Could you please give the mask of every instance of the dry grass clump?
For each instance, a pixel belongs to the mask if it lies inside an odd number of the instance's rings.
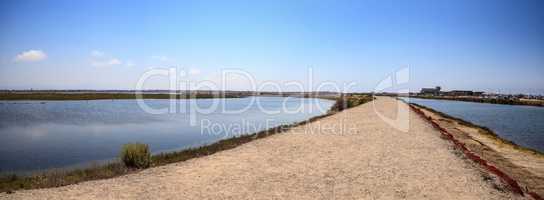
[[[139,143],[126,144],[122,147],[120,155],[121,161],[113,161],[107,164],[94,166],[85,169],[67,170],[61,170],[46,172],[39,174],[28,176],[6,175],[0,176],[0,192],[10,192],[21,189],[28,189],[56,187],[73,184],[85,181],[116,177],[122,175],[137,171],[143,168],[165,165],[171,163],[178,162],[213,154],[220,151],[231,149],[254,140],[287,131],[291,128],[305,124],[331,115],[335,112],[368,102],[373,100],[373,97],[366,95],[355,95],[340,99],[333,105],[328,113],[323,115],[314,117],[302,122],[279,126],[251,134],[238,136],[218,141],[214,143],[195,148],[191,148],[179,151],[161,153],[156,155],[150,155],[148,145]]]
[[[120,158],[126,167],[130,168],[134,168],[141,169],[148,168],[151,164],[151,154],[149,148],[147,144],[137,143],[131,143],[123,145],[122,150],[121,148]]]

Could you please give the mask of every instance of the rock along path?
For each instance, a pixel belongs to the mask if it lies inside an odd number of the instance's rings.
[[[430,125],[410,110],[410,132],[402,132],[390,126],[378,117],[375,110],[386,116],[392,117],[396,115],[398,105],[408,108],[406,104],[397,104],[397,100],[381,96],[373,102],[362,105],[276,135],[254,141],[230,150],[223,151],[209,156],[149,169],[136,173],[110,179],[93,181],[57,188],[17,191],[13,194],[0,194],[0,199],[312,199],[518,199],[522,198],[507,191],[501,191],[494,188],[492,181],[485,181],[480,170],[457,153],[449,142],[440,138],[440,133],[433,129]]]

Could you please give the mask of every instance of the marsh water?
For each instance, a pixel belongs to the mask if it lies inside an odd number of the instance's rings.
[[[131,142],[148,143],[153,153],[177,150],[207,144],[237,135],[252,133],[285,124],[289,124],[305,120],[326,113],[335,102],[322,99],[274,97],[249,97],[247,98],[174,100],[144,100],[144,107],[140,106],[136,100],[102,100],[80,101],[0,101],[0,171],[4,173],[26,173],[45,169],[79,167],[111,160],[116,158],[123,144]],[[156,114],[159,109],[167,109],[166,113]]]
[[[447,114],[451,116],[463,119],[482,126],[488,127],[501,137],[522,146],[544,152],[544,107],[525,106],[515,105],[507,105],[480,103],[457,101],[409,98],[410,102],[425,106]],[[407,100],[407,98],[402,99]]]

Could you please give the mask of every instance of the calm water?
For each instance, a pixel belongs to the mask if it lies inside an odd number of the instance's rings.
[[[520,145],[544,152],[544,107],[522,106],[491,104],[456,101],[423,99],[411,98],[408,101],[428,107],[447,114],[456,117],[490,128],[499,136]]]
[[[280,125],[293,123],[323,114],[335,103],[329,100],[274,97],[253,97],[236,99],[220,99],[177,100],[175,104],[177,112],[164,114],[150,114],[141,109],[135,100],[52,101],[0,101],[0,171],[5,172],[13,172],[22,173],[45,169],[67,167],[78,167],[115,158],[123,143],[140,142],[148,144],[154,153],[181,149],[205,144],[236,135],[251,133]],[[170,100],[145,100],[146,104],[155,109],[170,107]],[[197,108],[208,109],[208,111],[198,112]],[[219,105],[213,102],[219,100]],[[232,113],[240,110],[242,113]]]

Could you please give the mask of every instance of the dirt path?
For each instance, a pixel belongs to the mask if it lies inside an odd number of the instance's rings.
[[[47,189],[20,191],[10,195],[0,193],[0,199],[207,199],[517,199],[521,197],[494,188],[494,181],[484,180],[481,171],[457,153],[449,142],[440,138],[440,134],[414,113],[410,113],[410,132],[404,133],[388,125],[375,114],[372,102],[363,105],[294,129],[287,132],[251,142],[234,149],[221,152],[209,156],[146,170],[141,172],[107,180],[92,181],[64,187]],[[375,100],[376,109],[387,116],[396,116],[397,101],[386,97]]]
[[[500,138],[490,130],[476,126],[464,122],[444,115],[419,106],[414,106],[432,121],[444,129],[467,148],[471,152],[485,160],[491,165],[502,171],[514,180],[526,194],[532,192],[540,196],[544,196],[544,155],[535,151],[523,148]]]

